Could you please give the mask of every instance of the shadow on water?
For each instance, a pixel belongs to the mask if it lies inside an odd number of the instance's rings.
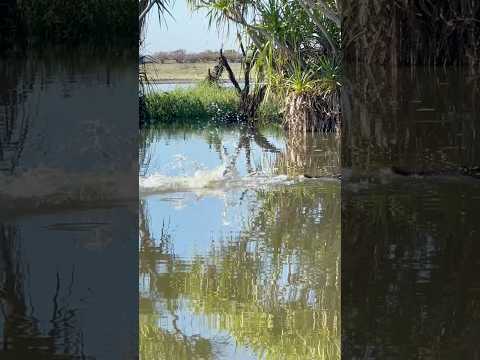
[[[138,289],[136,252],[138,179],[136,170],[137,150],[138,103],[136,66],[138,57],[119,52],[98,54],[87,49],[66,52],[58,47],[39,52],[18,53],[0,59],[0,357],[7,359],[110,359],[133,358],[137,352],[138,324],[137,313]]]
[[[351,359],[476,359],[480,353],[478,342],[480,297],[478,276],[480,265],[478,260],[480,227],[477,220],[480,209],[480,183],[476,168],[480,165],[479,118],[479,79],[457,70],[399,69],[393,72],[381,68],[369,73],[368,68],[361,71],[362,76],[352,75],[351,111],[346,118],[342,152],[343,177],[342,188],[342,356]]]
[[[145,178],[161,175],[161,186],[167,186],[172,180],[195,178],[190,187],[175,188],[144,194],[140,206],[140,346],[142,359],[161,359],[171,357],[178,359],[340,359],[340,188],[337,180],[309,179],[302,176],[307,171],[332,178],[338,171],[338,146],[332,138],[295,140],[276,128],[257,129],[219,126],[181,127],[174,128],[145,129],[142,134],[144,158],[148,159]],[[226,176],[225,181],[217,179],[199,188],[202,176],[219,167],[223,170],[219,176]],[[225,175],[224,169],[234,175]]]

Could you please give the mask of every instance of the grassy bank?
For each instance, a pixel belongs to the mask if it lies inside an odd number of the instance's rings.
[[[218,63],[214,62],[201,62],[197,63],[169,63],[145,64],[147,76],[150,81],[161,82],[174,82],[201,81],[205,79],[208,73],[208,69],[211,69]],[[241,72],[239,63],[231,63],[232,69],[238,77]],[[225,71],[222,77],[223,80],[228,80],[227,72]]]
[[[152,93],[148,94],[146,98],[147,117],[150,123],[169,122],[176,120],[187,120],[191,121],[202,120],[227,121],[228,122],[240,120],[237,114],[237,110],[239,103],[239,97],[233,88],[226,88],[214,86],[201,82],[195,86],[188,88],[179,88],[172,91]],[[265,101],[259,110],[259,118],[264,121],[271,122],[280,119],[279,106],[273,101]]]

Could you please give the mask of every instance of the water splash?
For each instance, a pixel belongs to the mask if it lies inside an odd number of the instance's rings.
[[[147,176],[139,177],[139,184],[140,194],[145,195],[159,193],[188,192],[213,192],[218,191],[222,192],[233,189],[244,189],[257,188],[269,185],[288,185],[296,182],[302,180],[302,177],[294,178],[290,178],[286,175],[276,175],[274,176],[261,173],[254,173],[240,176],[235,168],[223,164],[216,168],[208,170],[196,170],[192,176],[169,176],[158,173]]]

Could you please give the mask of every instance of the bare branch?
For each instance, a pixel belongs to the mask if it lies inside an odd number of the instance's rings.
[[[228,73],[229,77],[230,80],[237,91],[240,95],[242,93],[242,89],[240,87],[232,70],[226,58],[223,54],[223,49],[220,49],[220,58],[224,66]]]

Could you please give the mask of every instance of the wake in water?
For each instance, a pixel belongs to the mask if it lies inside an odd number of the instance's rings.
[[[287,175],[275,175],[275,176],[259,173],[254,173],[241,176],[233,169],[224,165],[222,165],[212,170],[198,170],[191,176],[169,176],[161,174],[154,174],[147,176],[143,176],[139,178],[139,187],[140,193],[144,195],[156,193],[181,192],[191,191],[214,190],[219,190],[223,191],[232,189],[245,188],[257,188],[268,185],[274,185],[278,184],[289,185],[301,180],[301,177],[294,179],[288,178]]]

